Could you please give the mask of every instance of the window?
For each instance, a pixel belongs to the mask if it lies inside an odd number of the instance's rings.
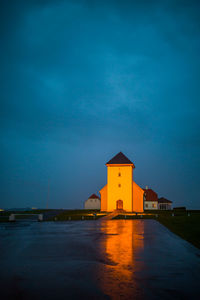
[[[121,184],[118,184],[118,187],[121,187]]]
[[[156,204],[152,204],[152,207],[155,208],[156,208]]]
[[[121,175],[120,171],[118,174],[118,177],[122,176]]]
[[[145,204],[145,207],[148,208],[148,204]]]

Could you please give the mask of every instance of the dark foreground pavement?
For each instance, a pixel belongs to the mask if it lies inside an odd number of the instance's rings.
[[[94,299],[199,299],[200,283],[200,250],[173,234],[155,220],[121,220],[105,221],[94,221],[50,222],[41,223],[30,221],[0,224],[0,299]]]

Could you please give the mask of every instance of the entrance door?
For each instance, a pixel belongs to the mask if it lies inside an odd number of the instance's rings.
[[[119,210],[123,210],[123,201],[121,200],[117,200],[116,203],[116,209]]]

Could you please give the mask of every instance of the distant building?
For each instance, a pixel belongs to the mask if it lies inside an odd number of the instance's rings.
[[[143,196],[144,192],[143,189],[138,186],[133,179],[133,170],[135,167],[133,163],[121,152],[120,152],[106,163],[107,169],[107,184],[100,190],[101,198],[101,211],[105,211],[110,212],[117,210],[124,210],[128,212],[143,212]]]
[[[150,190],[147,186],[144,190],[144,209],[147,210],[171,210],[172,208],[172,201],[168,200],[163,197],[162,197],[158,199],[158,196],[156,192],[151,189]]]
[[[101,205],[101,201],[99,197],[95,194],[93,194],[85,201],[84,205],[84,209],[100,209]]]
[[[158,209],[163,210],[171,210],[172,208],[172,201],[168,200],[163,197],[162,197],[158,199]]]
[[[158,209],[158,197],[157,193],[147,187],[144,190],[144,209],[147,210],[153,210]]]

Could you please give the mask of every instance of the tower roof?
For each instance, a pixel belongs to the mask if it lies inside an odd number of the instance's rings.
[[[121,152],[118,153],[118,154],[114,156],[111,160],[110,160],[105,164],[133,164],[133,162],[132,162]]]

